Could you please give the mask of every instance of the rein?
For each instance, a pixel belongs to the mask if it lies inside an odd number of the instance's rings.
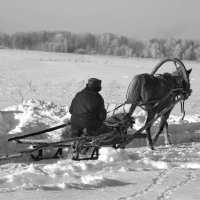
[[[112,110],[105,112],[108,113],[112,112],[118,109],[126,104],[126,100],[125,102],[121,104]]]

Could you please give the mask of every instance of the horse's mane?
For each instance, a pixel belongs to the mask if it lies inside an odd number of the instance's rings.
[[[172,72],[174,73],[167,73],[167,72],[162,74],[158,74],[154,77],[161,80],[162,80],[162,81],[167,83],[168,84],[175,84],[176,86],[178,79],[179,81],[178,77],[180,77],[180,73],[176,71]]]

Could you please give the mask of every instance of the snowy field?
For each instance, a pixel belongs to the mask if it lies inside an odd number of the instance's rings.
[[[179,200],[200,199],[199,185],[200,181],[200,106],[199,78],[200,72],[199,63],[183,61],[187,69],[193,68],[191,76],[191,86],[193,90],[192,96],[188,100],[185,106],[186,114],[185,119],[181,120],[180,104],[176,106],[168,121],[173,145],[169,147],[163,146],[163,136],[161,135],[154,152],[146,149],[144,139],[134,140],[126,150],[117,150],[110,148],[101,148],[99,160],[78,162],[65,159],[34,162],[26,156],[8,161],[0,161],[0,199],[30,200],[51,199],[98,199],[126,199]],[[103,81],[103,88],[102,93],[107,103],[112,103],[111,106],[125,101],[127,87],[133,76],[140,73],[150,73],[159,60],[126,58],[94,55],[86,55],[64,54],[11,50],[0,50],[0,81],[1,85],[0,124],[0,154],[14,153],[26,147],[12,142],[8,143],[7,139],[14,135],[23,134],[37,131],[64,123],[69,118],[68,107],[75,92],[84,87],[88,77],[97,77]],[[134,114],[136,118],[136,122],[130,134],[142,127],[145,120],[145,113],[139,109]],[[41,136],[37,139],[46,138],[55,141],[62,139],[64,130],[60,130]],[[172,63],[164,65],[160,72],[166,71],[170,72],[175,69]],[[153,132],[157,126],[156,122],[152,129]],[[66,158],[70,152],[65,150]]]

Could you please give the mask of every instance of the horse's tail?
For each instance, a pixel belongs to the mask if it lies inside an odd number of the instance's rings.
[[[139,103],[140,99],[141,101],[141,95],[142,81],[142,77],[140,75],[136,75],[133,79],[129,85],[127,92],[127,97],[126,95],[127,100],[126,103],[129,104],[133,104],[131,105],[135,104],[137,106],[136,104]]]

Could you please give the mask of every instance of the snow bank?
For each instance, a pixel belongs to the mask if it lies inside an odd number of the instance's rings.
[[[46,102],[39,100],[30,100],[21,104],[7,108],[0,112],[0,138],[1,136],[0,148],[5,152],[9,152],[9,150],[18,149],[19,146],[15,146],[15,144],[11,143],[7,143],[7,138],[13,135],[21,135],[39,131],[55,126],[60,125],[66,122],[70,117],[70,115],[68,111],[68,107],[66,106],[57,105],[52,102]],[[54,141],[60,140],[64,133],[65,129],[60,129],[55,131],[40,135],[31,137],[30,138],[38,139],[43,139],[45,138]]]
[[[71,116],[68,112],[68,107],[66,106],[57,105],[52,102],[46,102],[39,100],[30,100],[26,102],[17,106],[13,106],[6,109],[5,110],[4,112],[9,112],[13,114],[9,116],[9,120],[4,120],[4,124],[8,125],[9,127],[13,127],[8,130],[8,134],[25,134],[38,131],[54,126],[64,123]],[[47,135],[51,135],[56,140],[55,131],[53,135],[49,134]],[[12,121],[16,122],[14,127],[9,124],[14,124]]]

